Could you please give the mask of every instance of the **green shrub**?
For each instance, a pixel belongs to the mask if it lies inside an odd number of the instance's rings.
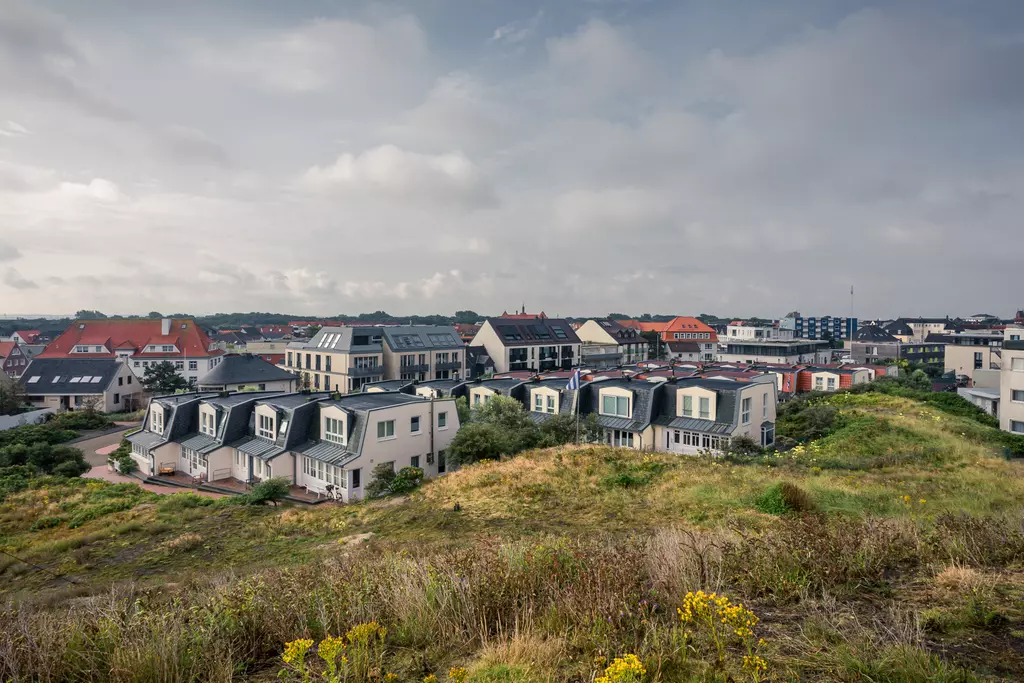
[[[842,425],[842,418],[838,409],[834,406],[818,403],[820,396],[812,395],[805,398],[797,398],[784,403],[778,413],[776,426],[778,435],[797,442],[805,442],[821,438],[830,434]]]
[[[40,517],[31,525],[30,529],[34,531],[57,527],[65,520],[63,518],[55,516]]]
[[[396,473],[391,463],[380,463],[373,468],[373,480],[367,485],[366,492],[371,497],[378,497],[391,494],[405,494],[414,490],[421,484],[423,477],[423,470],[415,467],[404,467]]]
[[[189,492],[161,496],[156,506],[160,512],[175,512],[183,510],[209,506],[214,503],[214,499],[198,495],[194,493]]]
[[[815,510],[816,506],[810,495],[800,487],[787,482],[779,482],[768,489],[755,501],[755,507],[761,512],[768,514],[781,515],[792,512],[810,512]]]
[[[113,423],[108,417],[94,410],[86,409],[85,410],[64,412],[59,414],[48,423],[60,429],[77,430],[92,430],[105,429],[111,427]]]
[[[16,466],[0,467],[0,503],[7,497],[5,496],[27,489],[29,485],[36,473],[33,467],[22,465]]]
[[[249,493],[245,494],[245,499],[248,505],[262,505],[269,503],[275,506],[289,494],[290,488],[290,481],[284,477],[274,477],[262,481],[255,485]]]
[[[45,423],[38,425],[25,425],[0,432],[0,448],[16,444],[29,444],[39,442],[55,444],[71,440],[78,435],[75,431],[62,428],[51,423]]]

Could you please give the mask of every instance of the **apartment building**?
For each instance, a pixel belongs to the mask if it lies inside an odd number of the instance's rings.
[[[926,344],[944,344],[944,368],[946,372],[953,372],[958,376],[969,377],[973,386],[979,375],[983,375],[990,371],[999,371],[1002,365],[1001,354],[1003,342],[1003,332],[998,330],[980,330],[946,334],[930,334],[926,340]]]
[[[858,319],[853,317],[835,316],[806,317],[798,315],[783,317],[779,322],[779,329],[792,332],[794,338],[815,340],[830,339],[847,339],[852,337],[858,329]]]
[[[400,379],[421,382],[431,380],[458,380],[466,377],[466,356],[465,345],[455,327],[419,325],[414,326],[390,326],[382,328],[384,377],[388,379]]]
[[[775,440],[777,392],[775,383],[771,380],[745,383],[718,379],[688,378],[665,384],[658,389],[663,392],[653,426],[655,449],[682,454],[694,454],[704,451],[717,452],[725,449],[731,439],[745,435],[761,446],[772,446]]]
[[[500,317],[485,319],[470,345],[474,347],[483,347],[494,364],[495,374],[523,370],[542,372],[560,369],[567,370],[579,364],[581,359],[581,341],[569,323],[563,319],[540,317],[522,318]]]
[[[852,339],[845,342],[845,346],[850,353],[851,358],[857,363],[877,363],[884,360],[904,359],[910,362],[944,366],[946,344],[936,340],[933,335],[927,342],[914,341],[912,332],[908,326],[905,331],[898,327],[892,328],[897,332],[908,332],[909,334],[897,336],[886,329],[876,325],[866,325],[859,328]]]
[[[219,364],[224,351],[216,349],[213,341],[190,318],[164,319],[118,319],[76,320],[36,357],[42,359],[123,359],[140,380],[148,368],[159,363],[170,362],[178,374],[193,384]]]
[[[791,340],[795,338],[795,330],[787,329],[772,325],[758,325],[741,321],[734,321],[725,327],[725,336],[727,340],[751,341],[755,340]]]
[[[659,330],[662,341],[667,342],[689,342],[696,343],[701,351],[699,360],[708,361],[713,361],[717,352],[719,339],[718,334],[713,328],[696,318],[687,316],[679,316],[662,325]]]
[[[342,393],[358,393],[364,384],[383,380],[385,375],[383,333],[380,327],[344,327],[322,327],[310,340],[289,342],[285,351],[284,370],[300,375],[300,387]]]
[[[648,342],[641,334],[638,327],[627,326],[614,319],[603,319],[601,320],[588,320],[574,331],[581,342],[581,363],[587,367],[604,368],[630,364],[648,360]]]
[[[1024,327],[1007,327],[1004,332],[1001,361],[999,410],[1000,428],[1010,432],[1024,434]]]
[[[717,360],[721,362],[733,362],[750,364],[757,363],[770,363],[790,365],[812,363],[822,364],[830,361],[831,354],[827,341],[817,341],[809,339],[802,339],[791,341],[754,341],[748,342],[728,339],[717,354]]]

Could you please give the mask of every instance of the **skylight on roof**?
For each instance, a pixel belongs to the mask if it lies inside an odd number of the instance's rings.
[[[98,376],[93,376],[91,380],[91,383],[98,383],[101,381],[102,377]]]
[[[35,383],[39,381],[40,377],[41,376],[31,376],[27,381],[27,383]]]
[[[69,383],[78,383],[83,379],[80,377],[72,377],[69,381]]]
[[[54,376],[52,380],[52,383],[57,383],[61,381],[61,376],[59,375],[55,376]]]

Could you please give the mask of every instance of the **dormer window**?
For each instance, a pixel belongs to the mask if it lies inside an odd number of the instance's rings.
[[[209,436],[216,436],[216,416],[217,415],[205,412],[201,412],[201,419],[200,432]]]
[[[272,440],[275,438],[274,424],[274,420],[273,416],[267,415],[258,415],[258,420],[256,432],[257,436]]]
[[[324,440],[341,445],[345,445],[344,420],[340,419],[327,417],[324,421]]]
[[[164,417],[161,409],[152,410],[151,419],[151,423],[150,427],[152,432],[160,434],[163,434],[164,428]]]
[[[611,396],[607,395],[602,397],[602,403],[601,414],[606,415],[622,417],[630,417],[630,398],[622,396]]]

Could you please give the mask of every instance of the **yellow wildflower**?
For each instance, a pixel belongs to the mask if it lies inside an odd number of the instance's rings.
[[[423,683],[438,683],[438,681],[437,677],[433,674],[429,674],[423,679]]]
[[[285,650],[282,656],[283,661],[290,664],[294,662],[301,663],[306,654],[312,646],[314,641],[310,639],[298,639],[285,644]]]
[[[448,679],[454,683],[465,683],[468,676],[468,672],[466,669],[459,667],[452,667],[448,673]]]

